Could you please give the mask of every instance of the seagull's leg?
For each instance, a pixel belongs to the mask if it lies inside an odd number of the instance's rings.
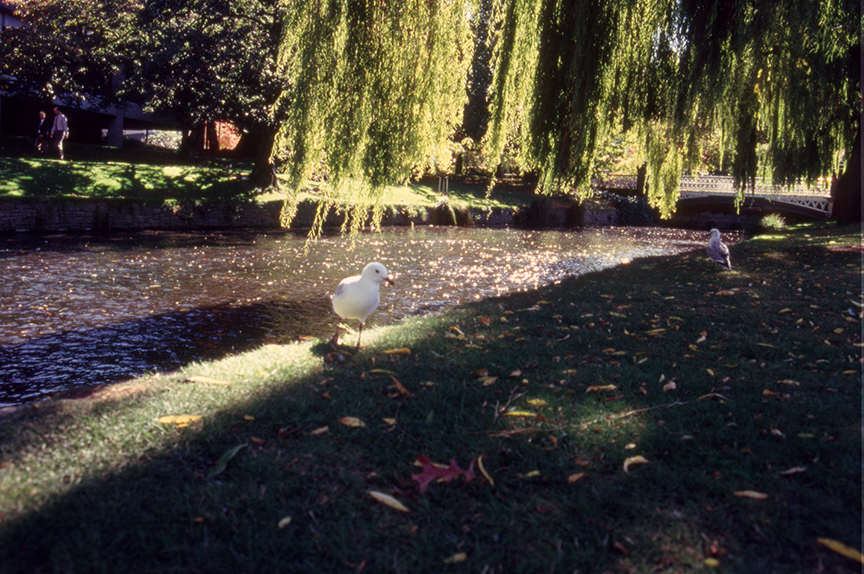
[[[358,333],[358,338],[357,349],[359,349],[361,348],[360,343],[360,338],[362,334],[363,326],[364,325],[361,321]]]
[[[335,346],[339,345],[339,337],[340,333],[339,324],[337,323],[336,333],[334,335],[331,339],[331,344]]]

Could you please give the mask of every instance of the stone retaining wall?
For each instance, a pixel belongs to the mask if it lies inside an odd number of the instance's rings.
[[[227,201],[217,202],[184,202],[156,205],[124,200],[109,201],[105,200],[9,200],[0,202],[0,232],[82,232],[105,231],[178,230],[245,228],[279,228],[283,202],[278,200],[264,203]],[[382,225],[391,226],[429,224],[431,208],[386,207]],[[471,216],[474,224],[486,226],[504,226],[513,224],[513,209],[471,209]],[[298,213],[291,224],[291,228],[309,228],[314,221],[316,205],[305,201],[300,205]],[[332,210],[327,219],[326,226],[341,226],[342,214]]]
[[[0,233],[45,233],[168,230],[181,231],[239,228],[258,229],[279,228],[283,202],[279,200],[267,202],[250,202],[228,201],[213,202],[191,201],[157,205],[125,200],[68,199],[64,200],[0,200]],[[426,225],[433,222],[433,208],[386,206],[382,226]],[[470,212],[470,224],[487,227],[513,226],[517,216],[516,210],[501,208],[472,208]],[[618,222],[617,212],[613,210],[585,210],[580,221],[584,225],[614,225]],[[302,202],[291,225],[293,229],[311,228],[315,218],[317,203]],[[340,227],[345,214],[332,209],[324,225],[328,227]]]

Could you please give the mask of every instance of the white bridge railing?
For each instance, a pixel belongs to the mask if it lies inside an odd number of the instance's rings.
[[[746,187],[743,200],[759,199],[788,204],[819,212],[826,215],[830,214],[831,204],[830,187],[826,184],[811,188],[804,185],[784,186],[757,179],[754,187]],[[734,177],[728,176],[702,175],[704,176],[682,176],[679,189],[679,199],[692,199],[710,196],[737,196]],[[636,176],[616,174],[609,174],[595,184],[599,187],[609,189],[636,189]]]

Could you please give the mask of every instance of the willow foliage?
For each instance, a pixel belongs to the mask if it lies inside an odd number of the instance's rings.
[[[541,171],[546,186],[588,189],[598,142],[609,130],[618,127],[637,130],[643,139],[650,187],[649,198],[666,215],[674,209],[680,176],[700,154],[701,135],[718,128],[733,151],[733,171],[742,190],[760,174],[790,185],[800,179],[810,183],[836,169],[838,158],[850,151],[860,118],[860,89],[856,57],[860,19],[855,1],[778,0],[773,2],[751,0],[503,0],[499,6],[500,21],[489,142],[494,154],[515,140],[524,165]]]
[[[348,205],[343,231],[353,232],[363,226],[372,207],[374,221],[380,221],[380,197],[384,186],[406,179],[414,167],[439,162],[449,167],[451,155],[448,138],[459,125],[466,98],[465,80],[473,49],[468,20],[471,8],[468,2],[413,0],[383,3],[378,0],[322,0],[290,3],[286,10],[280,67],[293,88],[285,94],[291,109],[281,137],[287,149],[292,185],[295,189],[323,163],[330,178],[312,235],[319,233],[327,211],[338,203]],[[288,220],[293,215],[290,202],[286,214]]]

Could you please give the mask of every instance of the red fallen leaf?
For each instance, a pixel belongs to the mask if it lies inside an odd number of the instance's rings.
[[[412,479],[418,482],[420,486],[420,492],[425,493],[431,483],[437,481],[449,482],[462,475],[465,479],[465,483],[476,477],[474,470],[474,462],[473,458],[468,469],[464,470],[457,465],[455,458],[451,459],[449,468],[434,464],[427,456],[420,456],[416,458],[415,464],[423,468],[423,472],[418,474],[412,474]]]

